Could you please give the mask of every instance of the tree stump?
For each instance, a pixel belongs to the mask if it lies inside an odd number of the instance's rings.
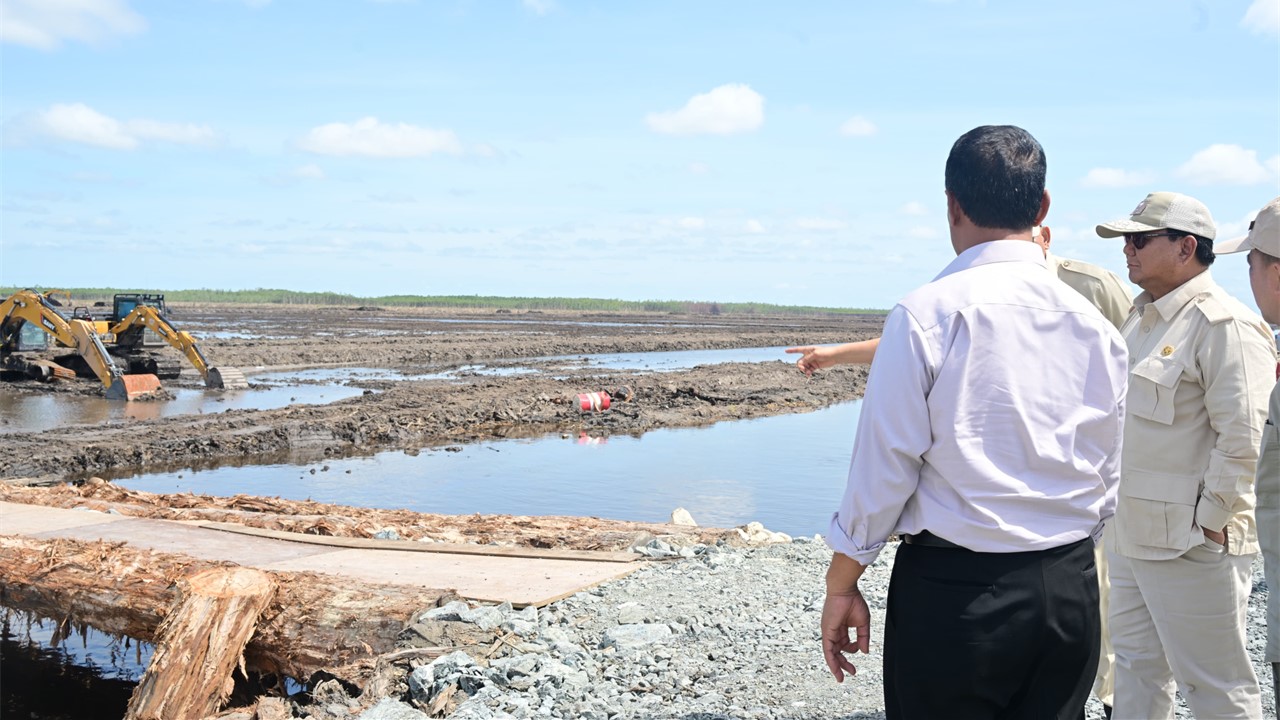
[[[220,567],[198,573],[181,584],[180,598],[159,629],[157,645],[149,665],[131,698],[125,720],[197,720],[214,714],[229,695],[233,686],[232,672],[240,665],[244,649],[257,626],[259,616],[271,600],[276,586],[265,572],[242,567]]]

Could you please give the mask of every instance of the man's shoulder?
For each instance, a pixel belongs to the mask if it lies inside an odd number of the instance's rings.
[[[1198,312],[1211,324],[1219,324],[1234,320],[1253,325],[1261,324],[1263,320],[1259,316],[1240,301],[1228,293],[1218,285],[1214,284],[1197,294],[1191,303]]]
[[[1117,284],[1121,284],[1121,280],[1117,274],[1100,266],[1080,260],[1059,257],[1055,257],[1057,271],[1059,275],[1068,274],[1080,275],[1103,281],[1113,281]]]

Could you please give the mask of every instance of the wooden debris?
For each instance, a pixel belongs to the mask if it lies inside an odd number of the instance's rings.
[[[54,619],[71,618],[108,634],[124,635],[155,644],[159,627],[178,599],[178,582],[204,570],[234,565],[197,560],[181,555],[135,550],[117,543],[51,540],[0,535],[0,604]],[[373,584],[330,575],[267,571],[277,589],[244,653],[249,669],[305,680],[319,670],[330,670],[395,650],[396,639],[415,612],[458,598],[449,590]]]
[[[181,598],[159,629],[156,647],[149,665],[132,696],[125,720],[198,720],[218,710],[233,689],[233,673],[241,663],[242,653],[257,625],[259,616],[274,596],[275,585],[265,572],[241,567],[218,567],[200,572],[181,583]]]

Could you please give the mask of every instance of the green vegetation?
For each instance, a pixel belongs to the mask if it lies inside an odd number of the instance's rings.
[[[55,288],[69,291],[76,305],[110,300],[116,292],[162,292],[169,302],[335,306],[429,307],[460,309],[557,310],[612,312],[658,312],[688,314],[751,314],[768,315],[785,314],[808,315],[833,314],[884,314],[885,310],[853,308],[828,308],[804,306],[787,306],[762,303],[723,303],[699,301],[630,301],[610,299],[471,296],[432,296],[398,295],[375,297],[364,297],[328,292],[300,292],[276,289],[236,290],[169,290],[154,288]],[[0,286],[0,299],[22,288]],[[33,289],[44,291],[56,289],[37,286]]]

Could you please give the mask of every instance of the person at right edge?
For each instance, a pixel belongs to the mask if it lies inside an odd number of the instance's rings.
[[[1044,719],[1075,720],[1082,715],[1098,662],[1100,642],[1099,594],[1093,547],[1114,508],[1128,372],[1125,346],[1119,333],[1088,300],[1046,271],[1043,252],[1031,233],[1049,211],[1044,150],[1028,132],[1013,126],[981,126],[959,137],[946,160],[945,181],[950,239],[957,256],[933,281],[908,294],[888,315],[867,385],[843,498],[825,537],[833,552],[820,624],[823,657],[836,680],[856,671],[848,653],[869,651],[870,613],[857,581],[896,533],[900,538],[888,592],[883,647],[884,703],[888,720]]]
[[[1256,514],[1259,540],[1264,562],[1264,575],[1268,589],[1267,600],[1267,637],[1263,659],[1270,664],[1275,702],[1280,706],[1280,382],[1276,383],[1270,396],[1268,417],[1264,428],[1256,474]],[[1228,254],[1246,251],[1252,293],[1264,320],[1273,326],[1280,326],[1280,198],[1275,198],[1258,213],[1247,234],[1221,244],[1216,250],[1216,254]],[[1277,366],[1277,379],[1280,380],[1280,366]]]
[[[1130,281],[1142,289],[1122,330],[1131,363],[1116,515],[1105,531],[1110,575],[1109,625],[1115,661],[1114,719],[1119,720],[1174,719],[1174,682],[1196,717],[1204,719],[1261,718],[1261,691],[1246,648],[1247,605],[1251,587],[1251,563],[1259,549],[1254,517],[1254,477],[1269,395],[1275,381],[1276,349],[1269,330],[1259,317],[1215,283],[1210,274],[1216,228],[1208,209],[1196,199],[1175,192],[1150,193],[1127,217],[1096,226],[1102,238],[1122,238]]]

